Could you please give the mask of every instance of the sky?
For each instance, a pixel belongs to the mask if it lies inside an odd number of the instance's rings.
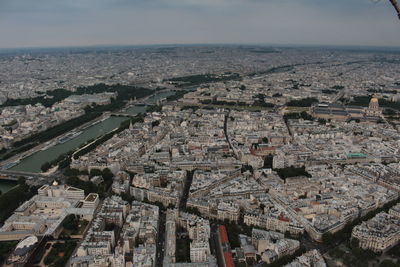
[[[400,22],[388,0],[210,0],[0,0],[0,48],[117,45],[174,44],[202,44],[227,43],[285,45],[344,45],[367,46],[400,46]]]

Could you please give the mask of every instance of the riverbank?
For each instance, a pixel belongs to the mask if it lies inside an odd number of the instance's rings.
[[[18,164],[10,168],[10,170],[19,171],[31,172],[38,173],[42,171],[41,166],[47,162],[51,162],[69,151],[72,151],[91,140],[95,139],[111,131],[120,126],[121,122],[125,121],[129,118],[123,117],[117,117],[111,116],[104,120],[100,120],[99,122],[93,123],[88,127],[82,130],[82,133],[78,136],[74,138],[63,143],[58,143],[44,150],[38,150],[34,153],[29,156],[24,158],[20,160]]]
[[[118,84],[114,85],[97,84],[92,86],[84,87],[79,87],[77,90],[82,93],[92,94],[102,92],[116,92],[117,94],[116,100],[112,98],[111,103],[106,105],[100,105],[86,106],[84,114],[80,116],[61,123],[50,128],[14,143],[11,149],[0,152],[0,159],[3,160],[13,157],[13,156],[29,150],[41,144],[72,130],[85,123],[93,120],[100,116],[105,112],[111,111],[119,109],[123,106],[131,99],[148,97],[156,93],[156,91],[145,88],[123,85]]]
[[[9,170],[37,173],[43,172],[41,167],[45,164],[47,168],[69,158],[79,147],[81,151],[86,151],[86,149],[82,149],[82,144],[92,149],[105,139],[122,126],[121,123],[130,119],[124,116],[111,116],[92,121],[72,130],[75,132],[80,134],[68,139],[72,132],[65,133],[62,137],[58,136],[56,140],[52,140],[51,144],[48,142],[35,147],[25,154],[24,157],[13,157],[14,161],[8,161],[1,166],[6,167],[10,164]],[[170,90],[162,92],[156,92],[146,97],[147,103],[158,103],[162,101],[167,101],[174,100],[181,97],[192,88],[188,90]],[[136,116],[141,113],[144,114],[148,111],[149,106],[137,105],[125,107],[120,111],[124,111],[130,115]],[[58,142],[58,140],[62,140],[65,142]],[[86,145],[91,144],[90,147]]]

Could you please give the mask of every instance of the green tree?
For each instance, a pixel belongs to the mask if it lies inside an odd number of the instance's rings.
[[[379,265],[379,267],[399,267],[400,265],[399,263],[396,263],[390,260],[386,259],[382,261]]]
[[[101,175],[105,181],[108,180],[112,180],[112,179],[114,176],[112,172],[111,173],[110,169],[106,168],[102,171]]]
[[[79,220],[74,216],[76,215],[70,214],[64,220],[62,225],[65,229],[70,230],[77,230],[78,228],[78,224]]]
[[[259,206],[260,210],[264,213],[265,204],[261,203]]]
[[[264,160],[264,168],[273,168],[273,156],[274,155],[270,154],[266,156]]]
[[[102,171],[98,169],[91,169],[90,172],[90,177],[98,176],[102,176]]]
[[[19,185],[23,185],[27,182],[26,181],[25,177],[21,176],[18,178],[18,183]]]
[[[350,242],[350,247],[353,248],[358,248],[359,246],[359,240],[356,238],[352,238]]]
[[[335,238],[333,234],[329,232],[327,232],[322,235],[322,239],[323,243],[328,244],[330,244],[334,242],[335,240]]]
[[[51,168],[51,164],[49,162],[45,162],[41,167],[42,172],[45,172]]]

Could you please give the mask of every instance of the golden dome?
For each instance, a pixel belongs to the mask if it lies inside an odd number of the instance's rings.
[[[374,96],[371,100],[371,102],[376,103],[378,102],[378,99],[375,97]]]

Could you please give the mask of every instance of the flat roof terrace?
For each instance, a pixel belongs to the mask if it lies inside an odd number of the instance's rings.
[[[92,193],[91,193],[86,197],[85,201],[89,202],[93,202],[98,198],[98,194]]]

